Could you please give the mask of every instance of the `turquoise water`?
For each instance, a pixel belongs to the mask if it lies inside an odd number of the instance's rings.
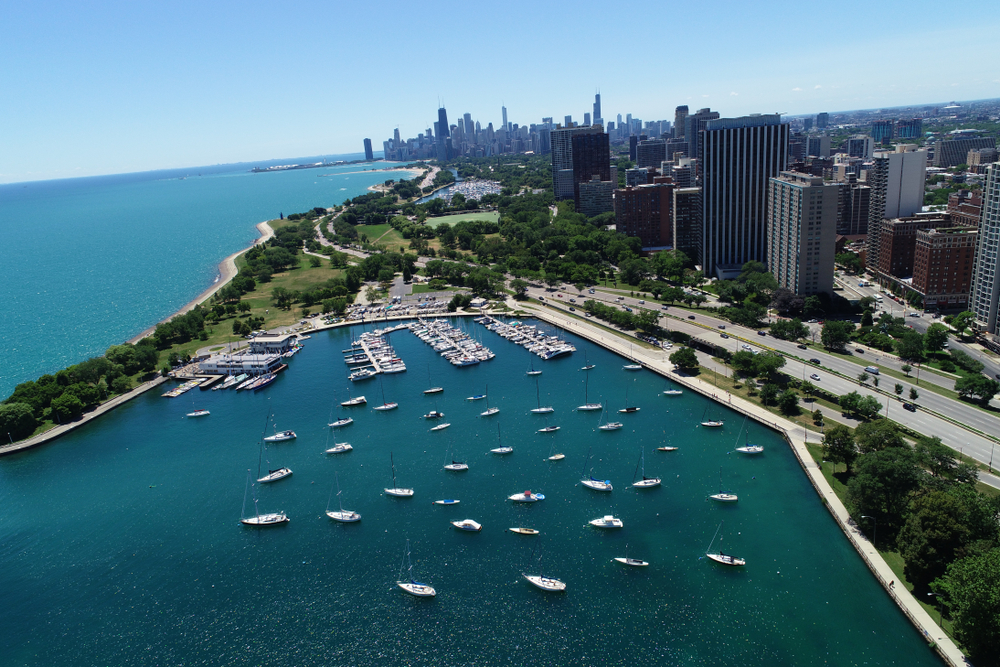
[[[662,397],[665,381],[647,371],[627,373],[621,358],[569,335],[581,352],[541,364],[541,401],[556,406],[548,421],[563,428],[553,436],[534,433],[547,419],[527,413],[536,401],[527,352],[470,322],[465,323],[498,357],[475,367],[454,368],[406,330],[390,335],[409,371],[384,377],[384,396],[401,407],[387,414],[370,410],[383,399],[378,379],[350,387],[340,352],[351,342],[350,330],[315,334],[277,382],[258,394],[204,391],[169,400],[150,393],[48,446],[0,460],[0,590],[5,591],[0,620],[6,639],[0,665],[307,664],[346,665],[430,664],[523,665],[590,664],[684,665],[939,665],[939,661],[874,580],[825,510],[781,437],[751,426],[751,440],[765,445],[763,456],[748,458],[729,453],[738,439],[741,418],[721,407],[710,411],[728,420],[720,431],[697,427],[708,402],[694,395]],[[248,468],[257,471],[258,443],[269,410],[279,429],[296,429],[299,439],[268,449],[266,467],[290,466],[294,475],[261,490],[261,511],[286,510],[292,521],[283,527],[255,530],[239,525]],[[610,433],[595,431],[601,415],[571,410],[584,401],[584,345],[593,364],[589,396],[617,410],[628,400],[642,411],[618,416],[627,428]],[[414,599],[394,587],[406,539],[411,540],[415,578],[438,588],[436,600]],[[723,550],[748,559],[746,568],[729,569],[701,558],[721,521],[725,520]],[[566,594],[544,594],[520,578],[538,568],[533,549],[542,545],[544,573],[567,582]],[[338,473],[345,506],[364,515],[359,524],[337,524],[323,515]],[[629,487],[643,446],[647,475],[663,477],[663,487],[640,492]],[[590,449],[594,475],[615,483],[611,494],[596,493],[578,485]],[[385,498],[381,490],[391,484],[389,454],[394,453],[398,485],[416,488],[412,499]],[[724,507],[704,499],[718,490],[720,466],[726,489],[740,495],[739,503]],[[443,411],[452,428],[431,434],[421,415],[434,408]],[[603,533],[586,523],[607,513],[623,518],[623,530]],[[487,389],[500,415],[479,419],[484,403],[464,400]],[[505,499],[526,489],[546,494],[546,500],[525,507]],[[350,410],[339,407],[351,388],[368,396],[369,406]],[[484,524],[481,534],[459,533],[448,522],[468,517]],[[449,448],[472,468],[463,474],[443,471]],[[652,563],[645,569],[627,569],[611,560],[626,553]],[[347,413],[356,421],[332,438],[325,423]],[[514,453],[503,458],[487,453],[497,443],[497,423]],[[348,455],[326,456],[323,449],[342,439],[355,445]],[[539,537],[516,536],[506,529],[520,524],[541,530]],[[207,419],[184,419],[194,405],[212,410]],[[436,399],[420,393],[431,383],[446,388]],[[552,442],[567,459],[547,462]],[[439,507],[431,500],[460,498],[459,506]],[[654,451],[665,442],[681,447],[672,454]]]
[[[249,173],[250,165],[225,166],[0,186],[0,261],[5,269],[4,302],[0,317],[0,398],[6,397],[18,383],[102,353],[108,346],[126,341],[166,317],[197,296],[218,277],[218,264],[224,257],[250,245],[258,236],[255,223],[312,207],[334,205],[365,192],[367,187],[386,179],[383,173],[354,173],[371,166],[355,165],[257,174]],[[320,158],[274,161],[281,164],[315,162]],[[351,155],[333,158],[357,159]]]

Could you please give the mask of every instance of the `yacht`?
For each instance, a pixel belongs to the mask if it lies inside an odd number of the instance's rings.
[[[459,529],[464,531],[477,532],[481,531],[482,525],[471,519],[466,519],[464,520],[451,522],[452,525]]]
[[[521,493],[514,494],[508,497],[509,500],[517,502],[528,503],[533,503],[545,499],[544,494],[532,493],[529,489]]]
[[[353,423],[354,422],[353,418],[348,417],[340,419],[328,424],[329,427],[336,428],[344,427]]]
[[[330,454],[336,454],[350,452],[353,448],[353,446],[346,442],[341,443],[337,443],[332,447],[325,450],[325,453]]]
[[[599,528],[621,528],[624,526],[622,520],[611,515],[606,515],[600,518],[592,520],[588,523],[592,526]]]
[[[263,437],[264,442],[281,442],[295,439],[297,437],[294,431],[288,430],[280,432],[276,432],[271,436]]]

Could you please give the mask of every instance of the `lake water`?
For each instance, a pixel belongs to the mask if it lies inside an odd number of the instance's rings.
[[[766,447],[759,458],[730,453],[740,437],[741,418],[721,407],[710,412],[727,420],[722,430],[698,427],[708,402],[693,394],[664,397],[665,380],[648,372],[621,371],[622,358],[570,335],[579,353],[543,363],[535,359],[542,402],[557,408],[548,418],[527,413],[537,400],[527,352],[467,320],[462,324],[496,352],[497,359],[469,368],[454,368],[406,330],[390,335],[409,371],[351,386],[341,352],[361,328],[316,333],[275,384],[256,394],[196,391],[170,400],[151,392],[56,442],[0,461],[0,588],[5,594],[0,616],[5,638],[0,665],[214,665],[567,665],[940,665],[937,657],[877,584],[821,503],[783,439],[752,425],[749,439]],[[290,466],[294,475],[260,490],[261,511],[285,510],[292,521],[281,527],[253,530],[239,524],[249,469],[257,476],[260,439],[270,412],[278,429],[295,429],[298,440],[266,449],[263,467]],[[617,432],[596,431],[601,414],[572,411],[585,400],[584,349],[597,368],[590,372],[589,397],[617,410],[628,401],[642,410],[618,418],[627,425]],[[437,588],[436,599],[413,599],[394,586],[407,538],[411,543],[415,578]],[[324,515],[338,474],[344,506],[362,513],[360,524],[337,524]],[[722,550],[747,559],[745,568],[725,568],[702,557],[723,520]],[[565,594],[548,594],[529,585],[520,574],[537,572],[540,546],[544,573],[567,582]],[[662,487],[638,492],[630,486],[643,449],[646,475],[663,477]],[[386,498],[381,490],[391,485],[390,451],[399,485],[416,489],[411,499]],[[594,476],[614,482],[612,494],[593,492],[578,483],[592,466]],[[444,412],[451,428],[433,434],[420,416],[433,408]],[[705,499],[719,488],[720,467],[725,489],[739,495],[739,503],[721,506]],[[601,532],[586,523],[609,513],[623,519],[624,529]],[[517,506],[506,497],[526,489],[546,494],[544,502]],[[448,523],[468,517],[483,523],[482,533],[460,533]],[[626,553],[651,562],[646,569],[627,569],[611,560]],[[485,404],[464,399],[486,392],[501,414],[480,419]],[[369,398],[365,408],[340,408],[350,389]],[[332,436],[325,423],[347,414],[355,424]],[[349,441],[355,450],[335,457],[322,453],[336,441]],[[441,467],[453,458],[470,463],[470,471],[452,474]],[[401,407],[387,414],[373,411],[383,394]],[[496,457],[497,427],[514,454]],[[514,535],[512,525],[540,529],[539,537]],[[212,410],[206,419],[185,419],[194,406]],[[563,427],[551,436],[534,432],[547,423]],[[431,384],[446,388],[437,398],[421,394]],[[459,506],[433,506],[439,498],[460,498]],[[553,447],[567,456],[560,462],[546,461]],[[664,442],[680,447],[673,453],[655,451]]]
[[[0,399],[7,397],[17,384],[103,353],[111,345],[124,342],[176,311],[212,284],[218,276],[218,263],[226,256],[250,245],[259,235],[254,224],[286,214],[339,204],[387,178],[383,173],[356,173],[373,166],[362,164],[267,173],[249,173],[251,166],[318,162],[324,158],[317,157],[90,178],[0,185],[0,261],[5,269],[4,306],[0,313]],[[354,160],[363,155],[327,156],[330,160]]]

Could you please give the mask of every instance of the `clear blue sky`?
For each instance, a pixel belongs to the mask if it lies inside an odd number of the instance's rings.
[[[1000,1],[970,0],[955,4],[917,0],[819,2],[723,1],[626,3],[452,2],[224,1],[124,2],[112,0],[96,3],[0,0],[0,128],[0,183],[358,151],[367,135],[378,149],[396,125],[407,138],[432,124],[441,98],[452,120],[467,111],[483,123],[500,124],[500,105],[505,102],[512,122],[529,123],[570,114],[581,121],[599,86],[606,120],[629,112],[644,120],[671,119],[676,105],[710,106],[726,116],[757,112],[804,113],[1000,97],[1000,71],[987,44],[1000,32]]]

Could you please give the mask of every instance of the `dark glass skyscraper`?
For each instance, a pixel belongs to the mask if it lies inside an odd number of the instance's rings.
[[[364,143],[365,157],[366,161],[374,161],[372,143],[370,138],[365,138]]]

